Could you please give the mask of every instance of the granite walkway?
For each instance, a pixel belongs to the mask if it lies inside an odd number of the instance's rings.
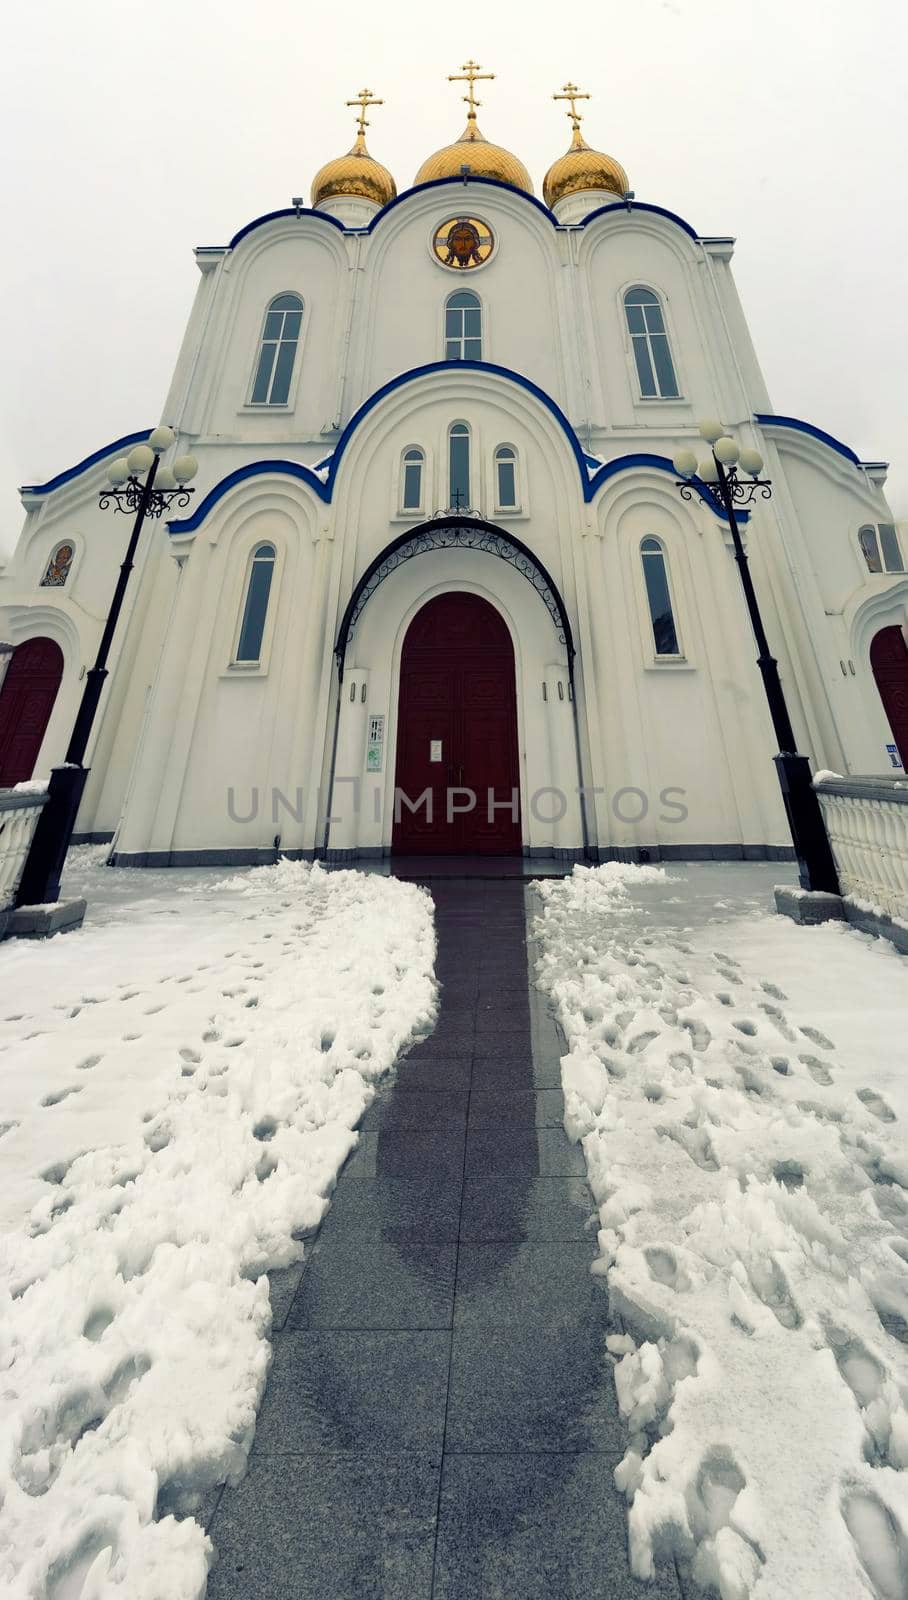
[[[520,881],[434,881],[442,1000],[437,1029],[407,1055],[364,1121],[362,1141],[341,1175],[334,1201],[303,1267],[273,1276],[274,1358],[245,1480],[222,1493],[208,1524],[219,1557],[209,1579],[208,1600],[608,1600],[677,1600],[681,1593],[673,1566],[645,1586],[627,1575],[625,1504],[612,1485],[612,1470],[626,1449],[603,1339],[609,1323],[604,1280],[589,1273],[595,1247],[582,1154],[563,1134],[558,1035],[544,1002],[528,981],[527,914],[533,895]]]

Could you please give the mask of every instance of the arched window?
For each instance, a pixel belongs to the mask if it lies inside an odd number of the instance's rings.
[[[294,293],[285,293],[273,298],[266,312],[250,401],[254,405],[285,405],[288,401],[292,376],[299,339],[304,302]]]
[[[499,446],[495,452],[495,488],[497,509],[517,509],[519,503],[517,488],[517,458],[515,450],[509,446]]]
[[[447,360],[459,360],[463,359],[482,360],[482,318],[480,301],[477,295],[468,291],[460,291],[451,295],[446,302],[445,315],[445,354]]]
[[[275,550],[272,544],[260,544],[253,552],[247,584],[246,593],[235,658],[236,662],[258,662],[260,658],[275,561]]]
[[[871,573],[900,573],[904,571],[904,563],[895,526],[891,524],[881,524],[877,526],[867,524],[859,530],[858,538],[860,547],[868,569]]]
[[[664,551],[657,538],[649,537],[642,540],[640,549],[655,646],[656,656],[677,656],[681,653],[674,619]]]
[[[625,312],[634,354],[641,396],[645,398],[678,398],[679,392],[661,306],[657,295],[646,287],[638,285],[628,290],[624,297]]]
[[[470,508],[470,432],[466,424],[458,423],[452,425],[449,431],[449,507],[453,510],[464,510]]]
[[[74,553],[74,547],[69,541],[59,545],[51,556],[39,586],[60,587],[65,585],[72,564]]]
[[[411,448],[404,453],[402,463],[401,508],[405,511],[419,512],[423,506],[424,452],[418,448]]]

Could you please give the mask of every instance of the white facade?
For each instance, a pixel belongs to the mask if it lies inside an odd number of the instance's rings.
[[[698,445],[697,418],[711,414],[764,456],[774,498],[755,507],[745,531],[752,571],[801,749],[817,767],[844,773],[891,773],[893,737],[869,663],[870,641],[881,627],[906,624],[908,576],[869,571],[857,539],[860,527],[892,524],[880,465],[867,465],[814,427],[773,415],[731,274],[731,240],[701,238],[669,211],[596,193],[563,199],[556,215],[516,187],[471,177],[422,184],[380,210],[360,198],[259,218],[223,249],[197,251],[200,284],[162,416],[201,463],[192,510],[145,526],[94,737],[79,834],[114,839],[113,859],[134,864],[270,859],[277,834],[285,852],[379,854],[392,848],[400,657],[408,624],[429,598],[452,589],[483,596],[504,616],[515,650],[522,847],[531,853],[784,854],[790,842],[771,758],[775,747],[727,523],[707,498],[681,499],[670,459],[681,446]],[[98,508],[98,492],[122,441],[47,484],[22,491],[27,516],[16,554],[0,578],[0,639],[53,638],[64,652],[64,677],[36,763],[40,774],[61,760],[131,528],[129,519]],[[449,428],[458,422],[470,429],[470,511],[530,552],[516,563],[480,549],[428,549],[397,565],[372,592],[347,640],[341,682],[334,647],[357,584],[387,547],[449,506]],[[667,331],[679,398],[642,397],[623,296],[637,284],[654,291]],[[287,402],[251,403],[267,306],[284,293],[304,302]],[[276,555],[258,661],[235,661],[252,555],[265,542]],[[489,260],[466,271],[441,266],[431,246],[440,224],[461,214],[482,219],[495,241]],[[657,654],[640,546],[655,538],[666,561],[679,650]],[[465,289],[481,300],[482,362],[446,360],[445,301]],[[517,506],[499,505],[494,452],[505,445],[516,455]],[[418,448],[424,459],[420,508],[403,510],[403,455]],[[47,563],[63,540],[75,547],[64,585],[41,587]],[[382,771],[367,772],[368,721],[384,717]],[[567,616],[566,636],[545,595]]]

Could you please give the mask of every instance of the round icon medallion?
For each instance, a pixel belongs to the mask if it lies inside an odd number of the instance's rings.
[[[494,248],[495,240],[490,226],[476,217],[458,216],[446,219],[436,230],[433,239],[433,251],[436,258],[443,266],[459,270],[466,270],[483,264],[490,256]]]

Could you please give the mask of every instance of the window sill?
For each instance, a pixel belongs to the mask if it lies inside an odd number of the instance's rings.
[[[427,520],[427,512],[422,508],[415,510],[399,511],[393,514],[389,520],[393,523],[417,523]]]
[[[289,413],[294,410],[294,406],[288,403],[246,403],[238,409],[238,414],[254,414]]]
[[[690,406],[690,401],[682,395],[673,397],[653,396],[643,396],[638,394],[634,399],[634,405],[651,406],[657,405],[674,406]]]
[[[493,514],[496,519],[520,520],[528,520],[529,516],[528,511],[520,507],[503,507],[495,506]]]
[[[252,662],[240,662],[236,661],[230,662],[220,675],[222,677],[229,677],[237,675],[264,677],[267,673],[267,665],[260,660]]]
[[[644,663],[644,671],[657,671],[676,670],[691,671],[696,670],[695,665],[682,655],[667,655],[654,658]]]

